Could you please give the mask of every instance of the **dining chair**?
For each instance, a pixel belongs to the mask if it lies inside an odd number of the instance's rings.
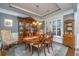
[[[10,30],[6,30],[4,29],[2,30],[1,31],[1,37],[3,45],[3,48],[7,48],[8,49],[14,45],[15,44],[17,44],[16,40],[13,39],[12,34]]]
[[[52,45],[53,41],[53,36],[48,34],[45,34],[44,37],[46,46],[47,46],[49,54],[50,53],[49,48],[50,46],[53,51],[53,49]]]
[[[39,41],[38,41],[33,44],[33,48],[34,46],[37,50],[38,56],[39,56],[41,51],[44,51],[44,53],[46,56],[45,51],[44,39],[43,35],[39,35]]]

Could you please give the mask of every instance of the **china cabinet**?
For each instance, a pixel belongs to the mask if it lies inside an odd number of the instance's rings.
[[[22,43],[24,41],[22,41],[24,37],[28,36],[29,33],[35,34],[33,33],[34,31],[34,26],[33,28],[32,24],[35,20],[33,18],[29,17],[24,18],[18,17],[18,30],[19,38],[19,42]]]
[[[63,41],[64,45],[68,46],[72,48],[76,47],[75,46],[75,42],[74,31],[74,20],[72,19],[67,19],[69,20],[65,20],[64,23],[64,38],[63,36],[64,40]]]

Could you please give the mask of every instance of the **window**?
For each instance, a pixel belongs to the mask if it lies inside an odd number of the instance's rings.
[[[53,34],[56,35],[56,21],[53,21]]]
[[[61,20],[57,20],[53,21],[53,35],[60,36],[61,36]]]

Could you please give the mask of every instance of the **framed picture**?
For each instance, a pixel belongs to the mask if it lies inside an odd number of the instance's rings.
[[[9,19],[5,19],[4,22],[4,26],[7,27],[12,27],[13,23],[13,21]]]

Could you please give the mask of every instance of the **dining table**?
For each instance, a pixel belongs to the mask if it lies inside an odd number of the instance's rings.
[[[28,43],[29,48],[29,52],[31,56],[33,51],[32,50],[32,46],[34,43],[39,41],[39,36],[31,36],[29,37],[24,37],[23,40],[27,45]]]

